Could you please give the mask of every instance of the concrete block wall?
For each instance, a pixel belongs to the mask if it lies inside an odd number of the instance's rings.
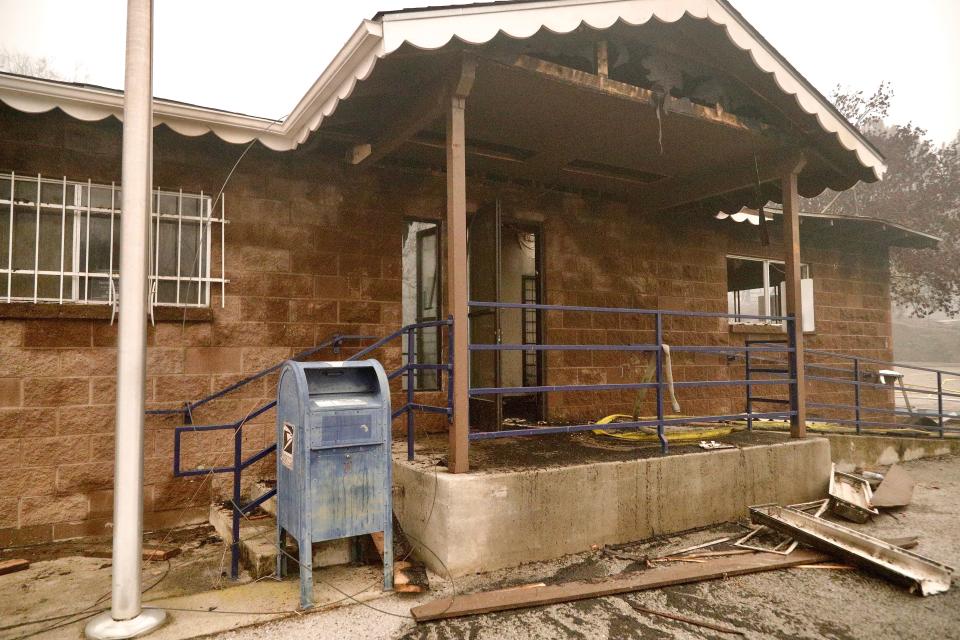
[[[756,227],[695,213],[640,218],[621,205],[586,203],[569,197],[558,206],[563,212],[545,217],[547,302],[553,304],[726,312],[726,255],[740,255],[783,260],[778,224],[773,227],[770,246],[763,245]],[[892,359],[888,255],[885,247],[839,234],[802,245],[801,259],[809,264],[814,282],[816,331],[806,336],[806,347],[882,359]],[[607,344],[652,343],[655,338],[653,317],[582,312],[547,312],[544,318],[548,343]],[[569,351],[549,353],[546,357],[549,384],[639,383],[654,359],[647,353]],[[784,335],[777,330],[758,329],[746,334],[723,318],[664,317],[664,342],[673,345],[743,345],[745,339],[775,339]],[[611,413],[632,413],[636,391],[554,394],[549,398],[550,417],[563,420],[594,420]],[[743,361],[729,362],[724,355],[677,353],[672,356],[674,380],[728,380],[744,378]],[[744,388],[734,387],[685,388],[676,392],[684,415],[704,415],[744,411]],[[852,403],[852,387],[812,381],[809,394],[821,402]],[[872,406],[892,406],[892,393],[864,389],[863,402]],[[655,414],[654,393],[646,392],[642,410],[647,415]],[[786,397],[786,391],[767,386],[760,395]],[[807,361],[837,365],[811,356]]]
[[[170,409],[232,383],[339,332],[383,336],[401,326],[401,245],[405,218],[443,219],[446,205],[443,176],[384,169],[353,173],[313,143],[302,150],[280,154],[255,145],[241,162],[226,189],[226,299],[215,286],[210,310],[159,309],[157,323],[148,330],[147,407]],[[116,326],[110,326],[108,307],[1,303],[0,308],[0,546],[109,532],[112,496]],[[780,256],[778,247],[761,247],[752,226],[717,222],[706,216],[638,217],[624,205],[473,180],[468,191],[472,210],[500,196],[507,216],[543,223],[547,303],[725,311],[725,253]],[[886,254],[875,247],[841,251],[827,241],[803,250],[816,278],[818,331],[808,344],[884,356],[890,352]],[[120,124],[112,119],[97,123],[77,122],[58,111],[27,116],[0,104],[0,170],[102,182],[120,181]],[[173,417],[148,417],[145,438],[145,523],[149,529],[205,519],[210,500],[228,493],[228,475],[172,479]],[[216,194],[243,148],[208,136],[186,138],[161,127],[155,131],[155,182],[158,187]],[[650,320],[594,314],[546,313],[545,332],[547,342],[608,343],[650,342],[653,335]],[[546,380],[552,384],[636,381],[646,359],[607,352],[571,352],[547,355]],[[272,398],[275,379],[269,376],[196,411],[196,424],[230,423]],[[634,393],[551,395],[551,419],[591,419],[632,408]],[[674,344],[725,344],[743,339],[717,319],[672,319],[665,326],[667,341]],[[223,466],[232,460],[231,433],[185,434],[184,468]],[[687,414],[742,409],[742,389],[687,389],[680,396],[682,409]],[[720,356],[676,355],[675,379],[719,379],[741,375]],[[244,452],[253,452],[274,439],[272,411],[244,426]],[[389,369],[400,365],[401,349],[398,343],[376,354]],[[271,457],[245,476],[248,484],[273,474]],[[445,429],[444,417],[417,416],[417,429]],[[422,394],[422,402],[444,404],[446,393]]]
[[[405,199],[393,181],[380,181],[374,175],[343,176],[339,165],[311,152],[277,154],[254,146],[240,164],[226,189],[226,299],[215,285],[210,310],[159,309],[157,324],[148,329],[147,408],[175,408],[312,346],[334,333],[382,336],[401,326],[400,251],[406,209],[436,205],[429,215],[440,215],[444,205],[442,189],[435,198],[415,179],[407,187],[418,195]],[[0,304],[0,547],[108,532],[112,508],[116,338],[108,306]],[[120,123],[112,119],[96,123],[78,122],[57,111],[29,116],[0,105],[0,171],[120,183]],[[145,437],[145,527],[162,528],[178,523],[205,520],[211,500],[228,492],[228,475],[179,479],[172,478],[173,427],[181,423],[178,418],[148,416]],[[155,183],[158,187],[216,194],[244,147],[226,144],[211,135],[187,139],[161,127],[155,131]],[[271,375],[199,409],[194,417],[197,424],[231,423],[272,398],[275,380]],[[232,433],[185,434],[183,468],[208,468],[232,463]],[[274,439],[272,411],[244,426],[244,451],[247,456]],[[400,342],[376,353],[388,369],[400,366]],[[272,456],[245,475],[247,484],[272,473]],[[319,357],[341,358],[328,351]]]

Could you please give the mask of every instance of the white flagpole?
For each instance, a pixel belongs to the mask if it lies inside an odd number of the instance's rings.
[[[143,497],[144,390],[145,385],[150,205],[152,185],[152,0],[128,0],[122,155],[122,189],[118,351],[111,610],[92,619],[85,629],[86,637],[95,639],[130,638],[147,633],[164,623],[166,615],[162,609],[142,609],[141,572]]]

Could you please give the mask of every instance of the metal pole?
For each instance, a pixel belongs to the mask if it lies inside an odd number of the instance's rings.
[[[788,354],[788,364],[789,378],[794,381],[789,384],[789,407],[793,417],[790,418],[791,426],[791,437],[796,437],[794,433],[798,424],[796,417],[801,414],[801,397],[798,383],[801,367],[797,357],[799,350],[797,342],[797,336],[798,332],[794,329],[797,325],[797,321],[796,317],[791,315],[785,322],[787,323],[788,341],[788,347],[790,351]]]
[[[944,420],[943,397],[942,375],[942,371],[937,371],[937,384],[938,406],[938,417],[939,435],[942,439],[944,436]]]
[[[240,421],[234,433],[233,493],[232,503],[233,501],[231,528],[231,579],[235,580],[239,577],[240,525],[242,514],[240,510],[241,502],[242,444],[243,420]]]
[[[414,394],[417,375],[413,365],[416,364],[415,351],[415,330],[411,328],[407,332],[407,395],[406,417],[407,435],[407,456],[409,461],[414,460],[414,415],[412,406],[414,402]]]
[[[454,337],[453,333],[454,331],[453,316],[448,314],[448,342],[447,395],[448,423],[452,423],[453,419],[454,391],[453,381],[454,371],[454,352],[453,343]]]
[[[861,380],[859,358],[853,358],[855,383],[854,387],[855,399],[855,416],[856,432],[860,435],[862,426],[861,421]]]
[[[668,442],[664,432],[663,371],[662,357],[663,347],[663,336],[662,315],[660,311],[656,312],[656,342],[657,350],[655,355],[656,381],[657,382],[656,391],[657,431],[663,453],[666,453],[668,449]]]
[[[502,233],[501,202],[499,197],[495,201],[494,220],[494,254],[495,268],[494,297],[496,302],[501,302],[502,256]],[[494,353],[494,386],[502,388],[502,351],[497,349]],[[494,307],[494,339],[497,345],[502,344],[502,316],[500,307]],[[498,393],[495,397],[495,412],[496,430],[501,430],[503,422],[503,395]]]
[[[152,0],[128,0],[122,158],[122,207],[119,333],[117,383],[111,610],[91,619],[85,630],[87,637],[99,639],[133,637],[147,633],[163,623],[167,615],[160,609],[143,609],[141,605],[141,556],[142,552],[144,401],[146,359],[147,265],[149,250],[149,207],[152,167]]]
[[[752,385],[748,382],[746,385],[746,395],[747,427],[748,431],[752,431],[753,426],[752,393]],[[744,353],[745,367],[745,380],[749,381],[751,378],[751,372],[750,351],[751,341],[747,340],[744,345],[746,349]]]

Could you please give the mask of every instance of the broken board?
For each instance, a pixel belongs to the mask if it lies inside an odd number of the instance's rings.
[[[812,550],[798,550],[789,556],[766,553],[759,553],[747,557],[739,556],[715,559],[708,562],[658,567],[648,570],[598,579],[518,589],[514,588],[484,592],[439,599],[411,609],[412,617],[419,622],[588,599],[689,583],[829,561],[834,558],[824,553]]]
[[[915,482],[903,468],[897,465],[892,465],[877,489],[874,493],[872,503],[874,507],[893,508],[907,506],[911,501]]]
[[[429,590],[429,583],[425,568],[421,563],[401,560],[394,562],[394,591],[401,593],[421,593]],[[383,558],[384,546],[384,537],[383,532],[375,532],[370,534],[373,543],[381,559]]]
[[[141,557],[143,561],[161,561],[168,560],[180,554],[181,550],[179,547],[171,545],[143,545]],[[112,546],[108,545],[100,545],[83,549],[82,555],[86,557],[99,558],[112,558]]]
[[[0,561],[0,575],[3,575],[20,571],[29,568],[30,562],[23,559],[12,559],[10,560]]]

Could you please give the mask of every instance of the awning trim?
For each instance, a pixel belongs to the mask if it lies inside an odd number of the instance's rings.
[[[749,53],[758,68],[771,75],[780,89],[795,98],[800,109],[814,116],[823,130],[834,135],[842,147],[855,154],[860,164],[880,180],[887,168],[882,157],[846,119],[769,45],[725,0],[545,0],[541,2],[503,2],[387,13],[363,22],[285,120],[275,121],[163,100],[155,100],[155,120],[186,136],[197,136],[211,131],[229,143],[242,143],[257,139],[272,150],[291,150],[303,143],[354,89],[358,81],[368,78],[378,60],[407,44],[422,49],[438,49],[456,38],[468,43],[483,44],[501,33],[523,40],[544,29],[563,35],[585,25],[603,31],[619,21],[636,26],[654,19],[673,23],[687,15],[723,26],[732,44]],[[111,116],[122,118],[122,92],[107,89],[0,74],[0,100],[17,110],[36,113],[58,108],[81,120],[98,120]]]

